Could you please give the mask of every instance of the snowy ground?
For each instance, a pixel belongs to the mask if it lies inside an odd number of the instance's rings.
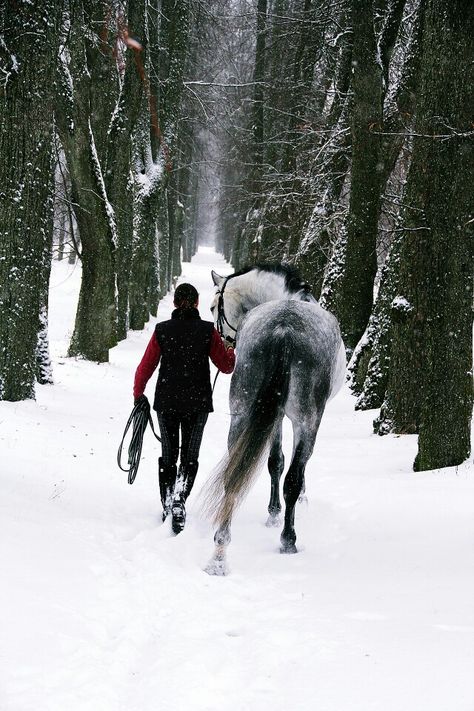
[[[115,464],[116,450],[132,404],[132,376],[153,330],[154,321],[112,350],[110,364],[98,365],[65,358],[80,275],[65,263],[56,263],[52,277],[50,330],[56,385],[39,387],[36,402],[0,403],[1,492],[0,505],[0,711],[303,711],[474,711],[474,470],[470,463],[456,469],[414,474],[411,469],[416,447],[414,437],[378,437],[370,433],[373,413],[354,413],[351,394],[345,390],[329,405],[307,473],[308,503],[297,510],[298,556],[278,554],[279,532],[264,527],[269,490],[268,476],[264,471],[235,520],[229,556],[232,573],[228,578],[211,578],[202,571],[212,551],[212,530],[200,517],[193,492],[186,530],[177,537],[171,536],[168,524],[161,525],[156,471],[158,450],[151,433],[147,433],[141,466],[133,488]],[[228,420],[228,376],[219,376],[215,397],[215,413],[209,420],[203,444],[197,490],[224,451]],[[201,313],[207,319],[211,294],[209,270],[230,271],[217,255],[203,249],[191,264],[184,264],[183,279],[195,283],[201,293]],[[172,305],[169,297],[160,304],[159,319],[168,318]],[[286,451],[290,450],[290,433],[286,432]]]

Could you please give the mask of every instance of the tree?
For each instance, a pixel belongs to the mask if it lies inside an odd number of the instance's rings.
[[[328,272],[332,281],[330,289],[326,279],[325,292],[325,305],[338,316],[345,344],[349,352],[354,349],[366,328],[373,304],[373,285],[377,269],[376,243],[380,205],[380,132],[383,120],[382,71],[377,59],[377,45],[375,32],[373,4],[364,0],[352,0],[353,52],[353,64],[352,87],[354,95],[351,120],[352,148],[351,174],[349,211],[346,228],[341,235],[336,258],[343,252],[343,268]]]
[[[134,186],[132,178],[133,138],[142,107],[146,80],[142,75],[144,58],[146,54],[147,3],[142,0],[128,0],[126,17],[119,15],[118,20],[121,38],[122,65],[123,77],[116,105],[110,121],[106,150],[105,184],[109,200],[114,209],[117,239],[116,267],[117,277],[117,338],[120,340],[126,337],[129,315],[129,292],[131,268],[134,221]],[[114,64],[112,54],[110,50],[105,52],[108,60]],[[144,111],[148,115],[148,106]]]
[[[166,293],[170,287],[173,272],[172,259],[178,257],[170,240],[170,219],[167,189],[171,171],[176,166],[181,102],[183,93],[183,81],[189,39],[190,7],[189,0],[170,1],[163,3],[161,14],[151,5],[148,9],[153,19],[150,23],[153,33],[148,39],[150,49],[148,70],[151,77],[155,71],[160,79],[159,84],[151,82],[151,93],[148,98],[158,96],[157,111],[151,110],[151,135],[150,130],[150,118],[143,112],[137,127],[135,142],[135,163],[138,169],[135,173],[135,223],[130,292],[130,328],[142,329],[150,313],[156,313],[158,298]],[[159,59],[156,68],[150,63],[154,57]],[[171,239],[176,235],[172,230]]]
[[[2,4],[0,11],[1,30],[0,35],[0,123],[0,343],[0,399],[15,401],[33,397],[37,359],[38,333],[40,329],[40,310],[48,272],[45,262],[52,233],[52,186],[53,170],[52,155],[54,82],[59,34],[59,9],[54,0],[39,0],[33,4],[24,0]]]
[[[105,39],[111,18],[106,0],[71,0],[63,25],[63,42],[60,54],[59,79],[61,88],[56,116],[58,131],[64,151],[71,181],[71,193],[82,246],[82,279],[74,331],[68,354],[102,362],[108,361],[109,349],[117,343],[116,262],[117,237],[114,212],[107,195],[103,169],[107,147],[107,130],[113,110],[118,88],[117,79]]]
[[[381,271],[378,296],[372,312],[366,333],[358,345],[351,365],[352,381],[352,389],[359,396],[356,409],[369,409],[381,406],[384,399],[390,364],[391,322],[391,305],[397,293],[397,265],[400,259],[397,235],[399,212],[403,203],[403,198],[400,190],[396,195],[385,196],[392,203],[393,211],[393,220],[389,228],[389,236],[395,235]],[[416,105],[415,98],[418,92],[422,37],[424,5],[422,2],[411,15],[413,25],[404,31],[405,52],[400,67],[396,86],[388,94],[384,111],[384,130],[382,140],[381,187],[386,190],[390,174],[396,170],[397,161],[404,151],[410,158],[413,141],[411,137],[414,127],[414,118]],[[401,182],[402,186],[406,177],[404,172]]]
[[[474,12],[468,0],[427,0],[424,24],[420,88],[417,106],[413,154],[403,199],[397,262],[397,294],[392,304],[392,338],[388,384],[381,420],[384,428],[397,432],[419,432],[419,447],[414,466],[417,471],[459,464],[468,456],[470,449],[470,423],[472,408],[472,267],[473,260],[472,221],[474,202],[469,180],[474,157],[472,137],[474,34]]]
[[[320,298],[326,268],[342,224],[345,218],[345,205],[344,187],[349,167],[351,137],[349,124],[351,105],[349,90],[351,75],[352,53],[352,34],[348,9],[344,4],[336,24],[338,34],[333,41],[337,54],[332,72],[331,83],[332,101],[322,121],[321,137],[317,144],[311,166],[311,189],[312,207],[293,258],[305,279],[311,284],[315,297]],[[328,91],[324,104],[328,102]],[[332,64],[328,58],[327,63]]]

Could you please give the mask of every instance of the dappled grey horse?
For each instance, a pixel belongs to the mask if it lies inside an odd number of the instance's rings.
[[[344,347],[336,318],[319,305],[294,268],[284,265],[260,265],[223,277],[212,271],[213,281],[217,288],[212,310],[216,325],[222,336],[237,339],[237,359],[230,390],[231,422],[228,439],[228,453],[206,487],[205,506],[218,528],[214,538],[216,546],[213,558],[206,569],[211,574],[226,574],[226,548],[230,541],[230,529],[233,512],[252,484],[264,455],[269,450],[268,464],[271,480],[268,526],[279,525],[280,504],[279,483],[284,467],[282,447],[282,421],[285,414],[291,421],[293,430],[293,449],[291,462],[284,481],[283,492],[285,503],[284,525],[281,535],[281,553],[296,553],[295,505],[303,489],[305,467],[313,451],[317,433],[327,401],[338,391],[343,382],[346,362]]]

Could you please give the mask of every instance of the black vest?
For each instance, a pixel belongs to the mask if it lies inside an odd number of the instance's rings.
[[[155,333],[161,351],[160,368],[155,392],[154,409],[161,413],[167,412],[182,413],[213,412],[212,395],[210,380],[209,357],[211,341],[214,328],[213,323],[201,320],[197,309],[186,310],[176,309],[172,314],[172,319],[156,324]]]

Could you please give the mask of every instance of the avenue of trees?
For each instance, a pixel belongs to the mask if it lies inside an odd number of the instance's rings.
[[[469,456],[472,407],[472,303],[474,199],[471,176],[474,163],[474,7],[471,0],[217,0],[211,4],[195,0],[22,0],[0,3],[0,401],[33,398],[35,383],[50,380],[47,334],[48,283],[52,256],[81,261],[82,285],[69,355],[102,362],[128,329],[141,329],[181,271],[180,259],[190,260],[200,242],[211,239],[236,269],[266,260],[295,264],[324,306],[338,316],[347,350],[351,383],[359,409],[379,409],[373,426],[378,433],[419,434],[416,471],[459,464]]]

